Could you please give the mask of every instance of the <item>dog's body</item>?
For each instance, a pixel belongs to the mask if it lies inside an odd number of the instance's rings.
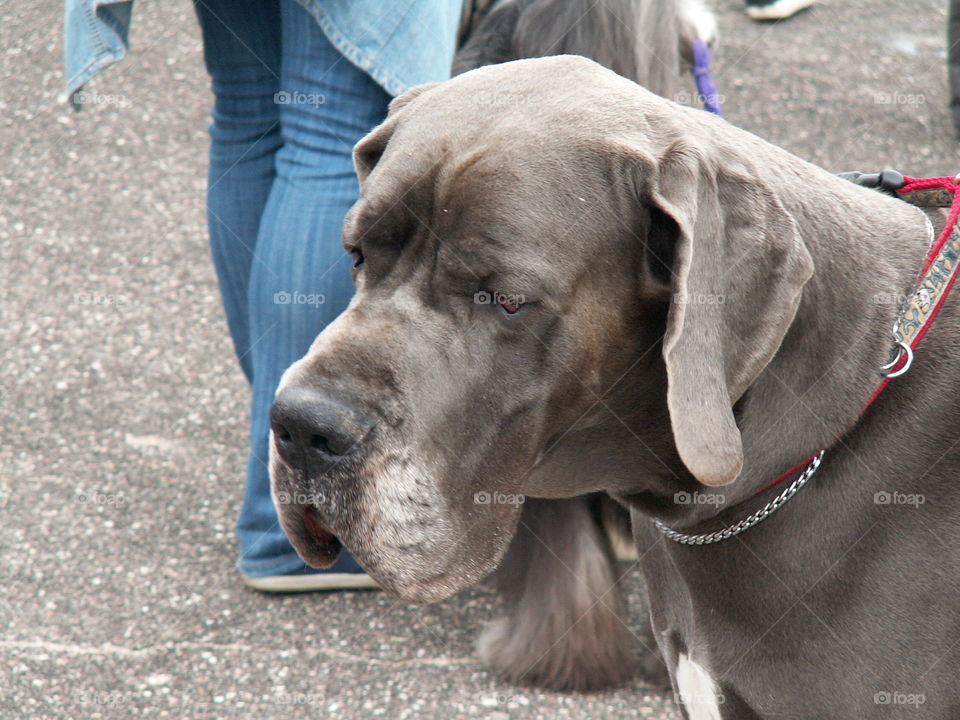
[[[664,97],[674,97],[679,89],[684,68],[692,59],[692,43],[697,37],[709,43],[716,35],[716,22],[712,12],[699,0],[514,0],[467,0],[464,4],[458,51],[453,64],[453,74],[457,75],[483,66],[521,59],[567,54],[584,56]]]
[[[452,65],[455,75],[483,66],[520,59],[561,54],[573,54],[585,56],[663,96],[672,96],[678,88],[680,73],[680,46],[683,35],[676,0],[611,0],[602,4],[585,0],[481,0],[464,3],[465,18],[461,34],[461,46]]]
[[[567,57],[515,62],[471,72],[442,85],[422,87],[395,101],[389,119],[356,147],[362,196],[346,220],[345,243],[357,259],[357,296],[283,379],[275,410],[274,490],[315,496],[316,504],[280,507],[281,522],[305,561],[329,565],[343,541],[385,589],[413,603],[439,600],[483,578],[502,561],[521,518],[518,504],[474,502],[477,493],[564,499],[603,490],[630,507],[657,640],[679,698],[691,719],[915,717],[952,720],[960,716],[957,664],[960,657],[960,442],[960,402],[954,389],[960,355],[960,300],[951,298],[926,336],[912,367],[861,414],[890,352],[898,302],[879,302],[911,291],[930,238],[922,210],[840,179],[714,117],[667,102],[584,59]],[[653,518],[684,532],[707,532],[743,519],[772,499],[764,485],[822,447],[828,451],[815,477],[778,512],[737,538],[701,548],[674,544],[653,527]],[[875,503],[878,491],[924,497],[921,507]],[[526,100],[489,109],[480,98],[489,92],[509,92]],[[535,535],[562,535],[564,526],[546,524]],[[475,304],[479,291],[494,293],[495,303]],[[520,608],[533,618],[541,595]],[[711,501],[677,503],[680,492]]]

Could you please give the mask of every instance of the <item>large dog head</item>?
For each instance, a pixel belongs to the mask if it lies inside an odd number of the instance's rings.
[[[594,490],[674,492],[678,476],[713,487],[731,483],[740,473],[743,447],[731,407],[775,353],[792,319],[813,264],[790,216],[739,155],[722,151],[722,121],[670,103],[580,57],[520,61],[473,71],[445,84],[417,88],[394,102],[388,119],[356,146],[355,157],[362,195],[345,220],[345,244],[353,259],[357,292],[349,307],[284,376],[273,412],[273,486],[283,527],[306,562],[320,567],[331,563],[343,542],[384,588],[410,601],[435,601],[475,582],[495,568],[514,533],[524,495],[560,498]]]

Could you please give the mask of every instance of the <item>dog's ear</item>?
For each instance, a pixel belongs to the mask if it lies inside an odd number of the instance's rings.
[[[396,123],[389,119],[375,128],[363,138],[354,146],[353,153],[354,168],[360,184],[363,185],[381,158],[394,129]]]
[[[434,82],[415,86],[399,96],[393,99],[389,105],[387,119],[358,142],[353,149],[353,157],[356,173],[361,184],[365,181],[379,161],[396,126],[396,117],[399,112],[417,97],[439,84]]]
[[[670,286],[671,302],[662,346],[668,381],[667,401],[676,448],[687,469],[704,485],[721,486],[733,482],[742,470],[743,443],[731,408],[775,355],[797,311],[803,286],[813,273],[813,262],[792,218],[773,191],[732,160],[722,163],[701,148],[685,142],[673,142],[657,160],[640,163],[643,177],[637,179],[641,200],[651,209],[647,253],[659,251],[660,275]]]
[[[391,117],[401,110],[413,100],[425,92],[440,84],[436,82],[431,82],[412,87],[391,101],[388,108],[388,117]]]

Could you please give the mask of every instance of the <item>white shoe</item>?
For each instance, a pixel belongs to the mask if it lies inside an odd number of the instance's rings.
[[[377,584],[367,573],[338,573],[320,572],[318,573],[306,573],[260,577],[241,576],[246,586],[259,591],[281,593],[321,591],[371,589],[380,589]]]
[[[747,5],[747,14],[751,19],[758,20],[778,20],[788,18],[796,13],[813,5],[815,0],[776,0],[764,5]]]

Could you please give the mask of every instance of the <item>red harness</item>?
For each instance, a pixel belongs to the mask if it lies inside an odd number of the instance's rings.
[[[880,187],[894,193],[897,197],[920,207],[950,207],[950,212],[944,229],[930,247],[918,277],[917,289],[905,302],[894,330],[896,357],[884,368],[889,371],[860,411],[866,410],[894,378],[904,374],[912,362],[913,353],[939,312],[960,272],[960,234],[957,227],[960,211],[960,176],[919,179],[899,176],[896,172],[885,171],[879,174],[865,175],[858,173],[845,174],[847,178],[867,187]],[[760,494],[794,475],[797,471],[809,465],[822,451],[818,451],[759,490],[756,494]]]

